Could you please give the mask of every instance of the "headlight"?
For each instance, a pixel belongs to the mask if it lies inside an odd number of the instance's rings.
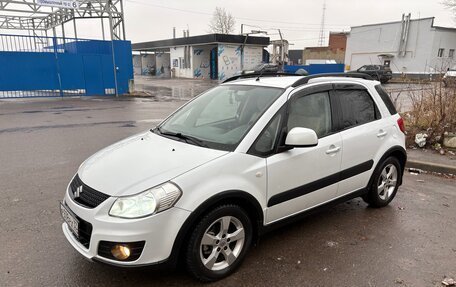
[[[164,184],[147,190],[139,194],[132,196],[118,198],[114,203],[109,211],[109,215],[117,217],[128,218],[138,218],[143,217],[169,209],[175,204],[182,194],[182,191],[175,185],[169,182]]]

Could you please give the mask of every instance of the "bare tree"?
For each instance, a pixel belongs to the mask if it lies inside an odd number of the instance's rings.
[[[216,7],[215,12],[214,10],[213,16],[209,24],[209,28],[211,33],[228,34],[234,32],[235,20],[234,16],[223,8],[219,7]]]

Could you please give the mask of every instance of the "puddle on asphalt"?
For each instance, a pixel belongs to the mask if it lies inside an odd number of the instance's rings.
[[[212,88],[212,85],[206,84],[202,85],[176,86],[172,87],[160,86],[155,86],[144,84],[135,84],[135,92],[141,95],[152,97],[159,99],[185,100],[191,99],[208,90]]]

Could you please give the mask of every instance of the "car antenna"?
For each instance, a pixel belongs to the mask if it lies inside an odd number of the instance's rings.
[[[264,72],[266,67],[263,67],[260,72],[260,73],[257,78],[256,81],[259,81],[261,76],[262,76]]]

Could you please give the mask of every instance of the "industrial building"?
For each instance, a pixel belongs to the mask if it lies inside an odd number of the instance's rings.
[[[401,21],[352,27],[350,32],[347,36],[347,47],[345,58],[346,70],[354,70],[364,65],[375,64],[390,66],[394,74],[404,74],[412,76],[421,76],[443,72],[456,64],[454,57],[456,46],[456,28],[439,27],[434,25],[434,18],[412,19],[410,14],[404,15]]]
[[[238,35],[214,34],[204,35],[138,43],[132,45],[133,51],[140,54],[133,57],[134,70],[136,74],[148,74],[163,77],[169,77],[223,80],[232,76],[241,70],[250,69],[263,62],[269,62],[269,54],[264,48],[268,46],[270,42],[269,37],[258,37]]]
[[[332,61],[338,64],[343,64],[345,59],[345,55],[347,40],[347,33],[343,32],[331,32],[329,36],[329,42],[327,47],[308,47],[303,50],[302,57],[303,63],[307,64],[316,63],[318,61],[327,60]],[[323,61],[319,63],[324,63]]]

